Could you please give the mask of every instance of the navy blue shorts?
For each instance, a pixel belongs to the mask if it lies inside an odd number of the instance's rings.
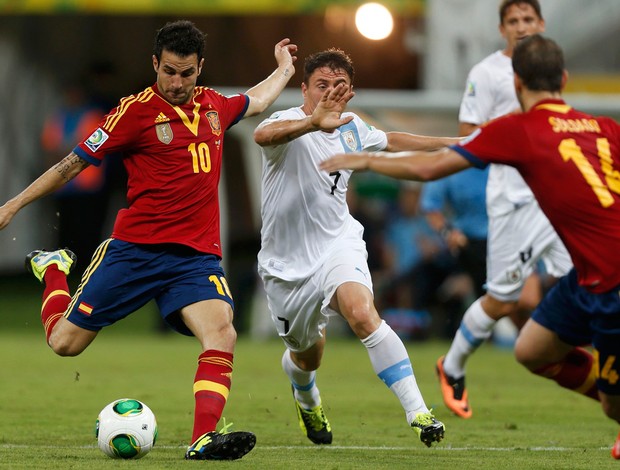
[[[595,350],[593,355],[598,358],[599,372],[597,383],[599,390],[611,395],[620,395],[620,381],[618,375],[620,363],[620,289],[600,294],[595,294],[590,292],[578,285],[576,272],[573,268],[567,275],[558,280],[557,284],[548,293],[532,314],[532,319],[548,329],[556,333],[561,340],[571,345],[578,346],[591,344]]]
[[[156,301],[161,315],[174,330],[189,336],[193,335],[182,321],[178,313],[181,308],[203,300],[220,299],[235,307],[218,256],[198,252],[184,245],[170,244],[147,245],[131,243],[109,238],[97,248],[90,264],[85,271],[65,315],[68,320],[84,329],[95,331],[112,324],[139,309],[152,299]]]

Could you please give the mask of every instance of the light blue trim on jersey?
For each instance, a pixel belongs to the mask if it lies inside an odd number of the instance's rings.
[[[411,363],[408,358],[394,365],[389,367],[378,374],[378,376],[389,388],[395,383],[405,378],[413,375],[413,371]]]
[[[309,384],[305,386],[301,386],[293,382],[292,383],[293,387],[297,390],[302,391],[308,391],[312,389],[314,387],[315,383],[315,379],[313,379]]]
[[[340,135],[339,137],[345,153],[358,152],[363,150],[361,140],[357,126],[355,124],[353,120],[351,122],[339,127]],[[350,143],[353,143],[353,141],[346,138],[351,132],[355,142],[355,148],[351,148]]]
[[[486,338],[476,338],[463,322],[462,322],[459,328],[460,331],[463,335],[467,342],[471,344],[472,346],[477,348],[478,347],[482,344],[485,339]]]

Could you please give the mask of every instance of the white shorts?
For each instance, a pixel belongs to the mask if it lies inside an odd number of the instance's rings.
[[[547,273],[558,278],[568,273],[572,266],[571,258],[562,242],[535,200],[526,204],[507,214],[489,218],[489,226],[487,256],[487,278],[486,289],[494,297],[502,301],[514,301],[518,300],[526,278],[534,271],[539,260],[543,261]]]
[[[287,281],[266,273],[259,266],[259,274],[262,278],[272,319],[279,335],[291,351],[302,352],[313,346],[322,336],[323,329],[328,325],[329,317],[339,314],[328,306],[338,287],[346,282],[356,282],[364,285],[372,292],[373,286],[367,262],[367,254],[365,243],[359,239],[345,238],[335,244],[325,262],[318,270],[306,278],[293,281]]]

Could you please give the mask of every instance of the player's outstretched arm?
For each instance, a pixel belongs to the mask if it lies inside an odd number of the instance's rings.
[[[250,99],[249,105],[244,117],[254,116],[266,110],[277,98],[295,72],[295,68],[293,64],[297,58],[294,54],[297,52],[297,46],[290,43],[290,39],[286,38],[276,44],[274,54],[278,67],[271,75],[261,82],[250,89],[246,93]]]
[[[0,206],[0,230],[4,229],[11,221],[17,212],[30,203],[58,189],[64,184],[72,179],[76,176],[90,164],[72,152],[58,163],[44,173],[18,195],[8,201],[2,206]]]
[[[451,145],[457,144],[462,138],[458,137],[440,137],[419,135],[403,132],[387,132],[386,134],[388,141],[386,151],[392,152],[396,152],[412,150],[434,150]]]
[[[351,121],[354,117],[348,116],[342,119],[341,115],[350,99],[355,95],[344,83],[325,91],[312,114],[301,119],[276,121],[264,123],[255,129],[254,136],[255,142],[261,146],[280,145],[291,141],[308,133],[320,130],[329,132]]]
[[[398,179],[425,181],[434,180],[473,166],[469,161],[456,152],[448,148],[437,151],[411,151],[394,153],[384,152],[358,152],[343,154],[338,154],[320,163],[320,169],[330,172],[343,169],[360,170],[368,170]]]

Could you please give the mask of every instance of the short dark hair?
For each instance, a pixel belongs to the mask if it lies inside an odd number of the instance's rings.
[[[349,77],[352,84],[354,75],[354,69],[352,59],[343,51],[336,48],[330,48],[330,49],[312,54],[305,59],[303,82],[307,84],[310,76],[317,68],[328,67],[331,71],[344,70]]]
[[[562,50],[556,42],[539,34],[534,34],[518,42],[513,52],[512,63],[514,72],[521,80],[524,86],[531,90],[556,92],[561,91],[564,69],[564,58]]]
[[[181,57],[186,57],[193,54],[197,54],[198,62],[200,62],[203,57],[204,48],[206,35],[195,26],[192,22],[185,20],[181,20],[173,22],[169,22],[156,32],[153,53],[159,62],[161,58],[162,51],[166,50]]]
[[[540,4],[538,0],[503,0],[500,5],[499,10],[499,14],[500,24],[503,24],[504,19],[509,8],[514,5],[525,4],[530,5],[534,10],[539,18],[543,19],[541,8]]]

